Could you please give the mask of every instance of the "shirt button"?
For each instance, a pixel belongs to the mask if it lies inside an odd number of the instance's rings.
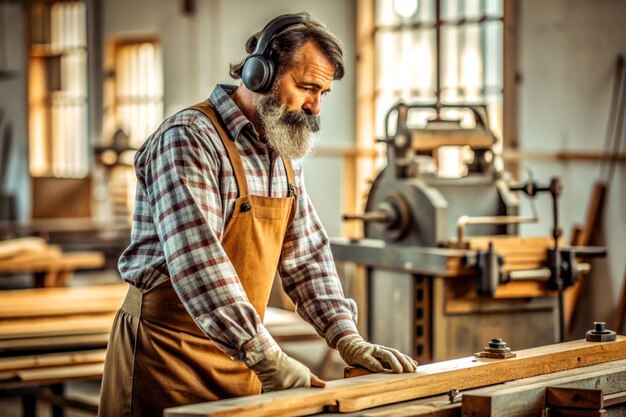
[[[240,212],[246,212],[250,210],[252,208],[250,203],[248,202],[244,203],[243,203],[240,208]]]

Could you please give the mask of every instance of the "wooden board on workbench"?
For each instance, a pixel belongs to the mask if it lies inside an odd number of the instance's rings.
[[[346,414],[334,414],[324,413],[315,415],[319,417],[329,416],[338,417],[459,417],[463,416],[482,417],[542,417],[545,406],[545,399],[548,387],[564,387],[578,389],[601,388],[605,398],[626,391],[626,359],[580,368],[512,381],[487,387],[467,390],[458,392],[452,403],[448,394],[414,400]]]
[[[413,374],[376,374],[330,382],[325,389],[305,388],[173,408],[164,411],[166,417],[196,417],[201,416],[214,417],[254,415],[258,417],[280,415],[286,417],[318,413],[329,407],[336,407],[339,412],[352,412],[377,406],[445,393],[452,389],[460,390],[490,385],[513,380],[592,365],[626,358],[626,337],[620,335],[616,342],[595,343],[582,340],[518,351],[517,357],[504,360],[465,358],[422,366]]]
[[[626,390],[626,360],[621,360],[588,367],[565,371],[507,383],[503,385],[499,385],[470,391],[463,394],[463,414],[477,417],[519,417],[542,416],[542,412],[545,407],[546,388],[551,387],[602,388],[605,394],[610,394]]]

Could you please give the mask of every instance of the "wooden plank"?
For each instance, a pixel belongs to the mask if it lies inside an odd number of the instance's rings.
[[[127,284],[114,284],[83,287],[26,289],[18,290],[7,290],[2,292],[3,302],[0,306],[0,319],[77,314],[98,313],[117,311],[122,304],[128,288]]]
[[[401,407],[385,411],[366,412],[360,415],[363,417],[441,417],[461,417],[461,408],[460,404],[450,404],[449,402],[446,404],[426,404],[422,405],[418,404]]]
[[[567,407],[596,410],[604,407],[604,398],[602,389],[588,388],[556,387],[546,387],[546,398],[545,403],[546,407]]]
[[[62,253],[57,249],[53,247],[38,252],[25,254],[11,258],[4,259],[0,261],[0,272],[5,273],[34,272],[43,272],[59,270],[96,269],[105,266],[105,259],[103,254],[99,252],[93,251]]]
[[[499,285],[494,293],[493,298],[502,299],[515,298],[544,297],[558,294],[555,291],[547,290],[545,283],[541,281],[534,281],[530,280],[528,281],[518,281],[505,284]]]
[[[602,387],[605,393],[611,393],[620,392],[626,388],[626,360],[612,362],[550,374],[521,380],[509,382],[503,385],[478,389],[463,393],[463,409],[470,415],[477,417],[497,416],[502,417],[532,417],[542,415],[542,411],[545,407],[546,388],[551,386],[585,388],[591,388]]]
[[[42,250],[46,247],[46,242],[43,238],[33,237],[25,237],[23,238],[13,239],[2,241],[0,243],[0,259],[10,258],[26,252],[34,252]]]
[[[96,313],[88,315],[64,315],[49,317],[43,317],[15,319],[8,319],[0,320],[0,342],[4,340],[20,338],[52,336],[101,333],[110,331],[116,312],[106,312],[104,313]]]
[[[626,403],[626,391],[620,391],[622,392],[618,392],[611,394],[605,395],[603,399],[605,407],[615,406],[614,405]]]
[[[473,250],[487,250],[490,242],[492,242],[495,250],[500,253],[521,253],[546,255],[545,251],[553,246],[552,238],[549,236],[502,236],[496,235],[494,236],[482,236],[468,237],[469,248]]]
[[[17,373],[17,382],[33,384],[40,384],[44,383],[49,384],[59,382],[66,382],[71,380],[86,379],[101,379],[104,368],[104,363],[90,364],[71,366],[56,367],[44,369],[25,370]]]
[[[280,415],[285,417],[305,415],[312,412],[322,412],[325,407],[334,406],[341,412],[351,412],[382,405],[445,393],[452,389],[461,390],[570,369],[626,358],[626,337],[619,335],[616,342],[595,343],[582,340],[518,351],[516,357],[504,360],[465,358],[418,367],[417,372],[410,374],[376,374],[336,381],[330,381],[324,389],[304,388],[186,406],[166,409],[165,416],[233,416],[254,415],[258,417]]]
[[[453,417],[461,417],[463,410],[464,416],[480,417],[485,416],[518,417],[540,417],[544,408],[545,392],[547,386],[595,387],[601,388],[605,391],[615,391],[626,385],[626,360],[621,360],[608,363],[598,364],[587,367],[548,374],[460,392],[457,402],[451,404],[448,395],[442,395],[414,400],[375,408],[370,410],[344,414],[348,417]],[[624,395],[624,391],[618,391],[613,394],[605,395],[604,400],[605,407],[611,406],[610,401],[620,401],[619,395]],[[489,401],[498,408],[489,409]],[[476,400],[480,401],[481,408],[477,408]],[[328,414],[323,413],[316,416],[322,417]]]
[[[2,378],[2,374],[8,371],[12,371],[39,368],[62,366],[91,363],[103,363],[105,358],[106,349],[99,349],[98,350],[71,352],[56,353],[36,355],[28,355],[12,357],[0,358],[0,381]]]
[[[109,332],[104,333],[52,336],[11,339],[5,340],[0,340],[0,352],[4,353],[11,352],[36,351],[47,351],[54,349],[69,348],[69,349],[106,347],[108,342]]]

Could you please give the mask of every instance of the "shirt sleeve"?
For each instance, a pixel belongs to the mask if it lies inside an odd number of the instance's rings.
[[[153,220],[162,246],[173,287],[191,316],[206,335],[231,357],[242,361],[248,366],[252,366],[268,354],[280,349],[263,325],[256,311],[248,299],[235,270],[221,244],[225,222],[219,184],[221,164],[219,156],[206,132],[189,126],[174,126],[153,139],[138,160],[137,174],[139,185],[143,188],[152,210]],[[222,169],[233,169],[229,166]]]
[[[339,338],[351,334],[359,334],[356,327],[357,315],[356,303],[351,299],[345,298],[336,270],[331,251],[329,239],[321,223],[305,188],[302,164],[298,161],[294,161],[297,193],[297,211],[285,237],[279,271],[285,291],[296,305],[296,310],[303,319],[311,324],[320,335],[326,339],[328,345],[334,348]]]

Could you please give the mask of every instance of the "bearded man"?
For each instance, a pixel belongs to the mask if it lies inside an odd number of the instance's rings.
[[[239,86],[217,85],[208,100],[169,117],[138,151],[135,160],[137,185],[131,242],[120,258],[119,267],[123,279],[130,284],[128,296],[116,317],[109,342],[101,395],[99,416],[157,416],[168,407],[306,386],[323,387],[326,383],[311,373],[308,368],[283,352],[262,324],[275,272],[280,275],[283,287],[303,317],[349,365],[360,365],[374,371],[414,372],[417,363],[396,350],[366,343],[356,331],[356,303],[344,297],[332,259],[327,236],[305,190],[301,159],[312,150],[312,133],[320,129],[319,115],[322,97],[330,91],[333,81],[343,77],[344,68],[341,45],[325,26],[305,12],[276,17],[246,42],[247,59],[231,66],[231,76],[244,82]]]

